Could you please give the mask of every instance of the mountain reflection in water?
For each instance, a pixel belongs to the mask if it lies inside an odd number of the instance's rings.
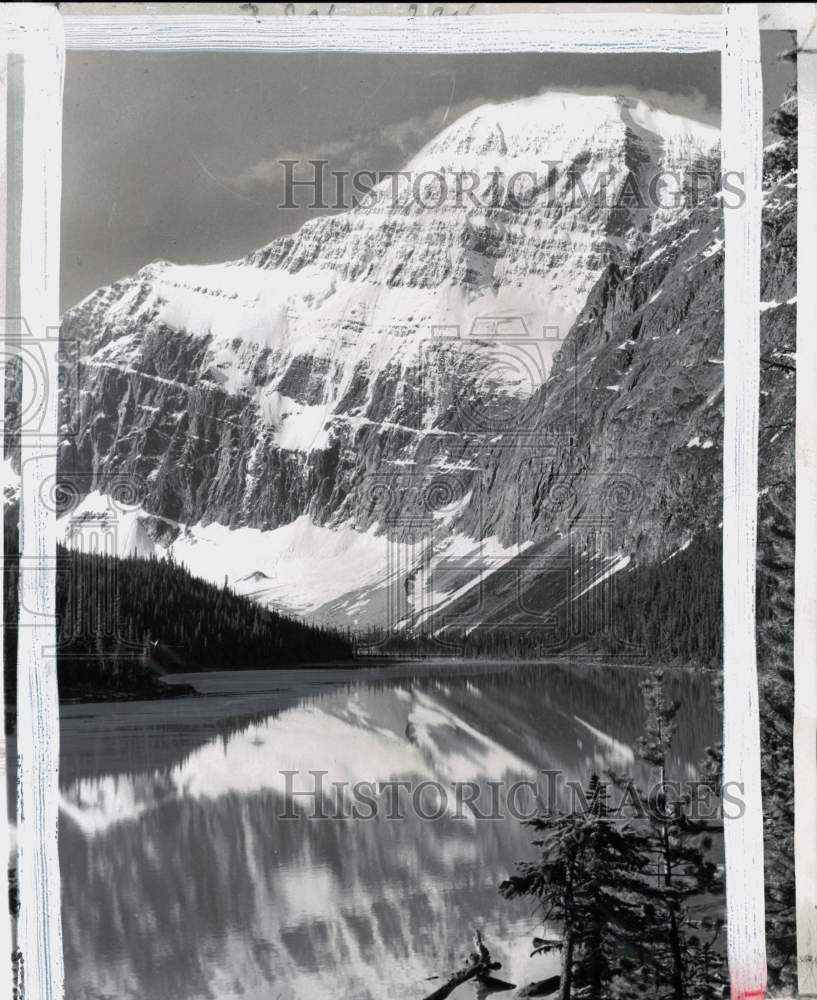
[[[561,769],[568,779],[586,780],[594,769],[634,770],[633,746],[641,730],[640,670],[612,666],[539,664],[515,667],[428,665],[382,673],[335,671],[311,685],[299,678],[289,693],[281,675],[209,674],[222,695],[207,699],[140,706],[76,706],[64,709],[61,849],[67,1000],[194,1000],[342,997],[419,999],[433,988],[426,980],[457,965],[470,947],[470,928],[478,925],[503,968],[502,976],[520,984],[547,975],[556,959],[528,959],[530,933],[536,926],[529,901],[502,901],[496,887],[520,858],[531,857],[530,834],[514,817],[478,821],[452,804],[440,819],[426,820],[412,813],[410,796],[401,798],[405,819],[389,818],[384,798],[374,819],[285,819],[285,771],[297,771],[294,788],[310,789],[309,770],[326,771],[324,783],[399,780],[480,783],[480,804],[489,807],[488,782],[535,779],[540,769]],[[706,746],[719,741],[720,720],[708,678],[679,671],[667,673],[672,692],[683,703],[670,777],[693,778]],[[206,709],[199,728],[182,714]],[[423,797],[424,809],[434,810],[434,793]],[[312,800],[298,798],[308,812]]]

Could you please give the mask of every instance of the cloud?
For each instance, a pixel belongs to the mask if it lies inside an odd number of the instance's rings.
[[[427,116],[416,115],[378,129],[358,133],[346,139],[327,141],[284,150],[271,157],[260,160],[234,176],[220,179],[237,192],[245,195],[258,194],[278,189],[282,186],[284,174],[282,160],[294,160],[304,165],[313,160],[328,160],[328,171],[335,169],[352,171],[361,169],[394,170],[402,168],[407,160],[446,126],[477,106],[488,103],[487,99],[477,97],[456,104],[437,107]]]
[[[479,105],[505,103],[518,98],[508,98],[500,102],[482,97],[474,97],[452,105],[438,106],[428,116],[415,115],[379,129],[357,133],[347,138],[326,141],[283,150],[270,157],[262,159],[233,176],[219,179],[224,186],[243,196],[264,195],[282,191],[284,178],[283,160],[291,160],[303,165],[303,170],[295,169],[295,177],[312,178],[313,172],[308,161],[317,160],[328,161],[327,173],[333,169],[348,171],[372,169],[379,171],[400,170],[409,158],[445,127]],[[718,127],[720,123],[720,109],[710,103],[705,94],[695,88],[677,94],[653,89],[640,89],[630,84],[600,86],[553,88],[572,93],[592,95],[605,94],[642,100],[650,106]]]
[[[284,150],[275,157],[262,159],[233,177],[221,178],[226,184],[245,194],[257,193],[279,187],[283,177],[282,161],[293,160],[305,164],[312,160],[328,160],[348,158],[358,147],[359,137],[353,139],[322,143],[318,146],[306,146],[295,149]]]
[[[721,119],[720,107],[712,104],[704,93],[693,87],[677,94],[656,89],[646,89],[623,83],[619,85],[577,87],[565,87],[566,91],[579,94],[594,95],[604,94],[625,97],[642,101],[654,108],[685,117],[719,128]]]

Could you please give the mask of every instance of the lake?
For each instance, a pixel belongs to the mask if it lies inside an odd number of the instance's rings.
[[[178,676],[207,696],[154,702],[62,706],[60,854],[67,995],[70,1000],[312,1000],[318,998],[421,1000],[471,951],[471,928],[479,927],[505,978],[520,985],[555,972],[556,957],[529,959],[531,934],[540,931],[530,901],[503,901],[496,888],[520,859],[532,858],[531,834],[509,810],[508,790],[516,780],[533,781],[544,768],[581,781],[609,767],[647,777],[632,756],[643,718],[639,685],[645,669],[568,661],[519,665],[452,661],[397,664],[356,670],[338,668]],[[708,676],[667,670],[668,688],[682,703],[669,777],[694,778],[706,747],[720,740],[721,720]],[[517,787],[516,815],[533,809],[530,785]],[[315,780],[308,771],[322,771],[326,799],[311,794]],[[481,819],[454,792],[464,787],[473,798]],[[389,796],[380,794],[384,782],[411,781],[410,790],[391,784]],[[371,783],[368,807],[359,782]]]

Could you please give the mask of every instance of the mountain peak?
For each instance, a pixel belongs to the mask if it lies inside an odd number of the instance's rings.
[[[507,172],[538,167],[547,162],[561,162],[590,147],[614,147],[623,142],[628,129],[645,138],[649,135],[652,146],[678,148],[688,146],[690,160],[713,152],[719,145],[719,129],[688,117],[663,110],[645,101],[618,94],[549,90],[536,95],[500,102],[485,103],[467,112],[445,128],[409,162],[407,169],[472,170],[487,166],[485,161],[495,160],[497,167]]]

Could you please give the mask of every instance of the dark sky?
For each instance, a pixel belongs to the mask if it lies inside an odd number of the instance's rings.
[[[306,211],[280,209],[280,158],[326,157],[332,169],[398,169],[431,137],[470,107],[553,89],[587,88],[603,92],[639,94],[668,109],[717,124],[720,104],[720,71],[718,54],[673,55],[539,54],[470,55],[252,54],[220,53],[161,54],[68,52],[66,64],[63,171],[62,296],[65,309],[96,288],[159,258],[190,264],[234,259],[297,227],[308,217]],[[793,76],[792,64],[775,61],[775,53],[791,44],[783,33],[764,32],[764,85],[767,110],[776,106]]]

